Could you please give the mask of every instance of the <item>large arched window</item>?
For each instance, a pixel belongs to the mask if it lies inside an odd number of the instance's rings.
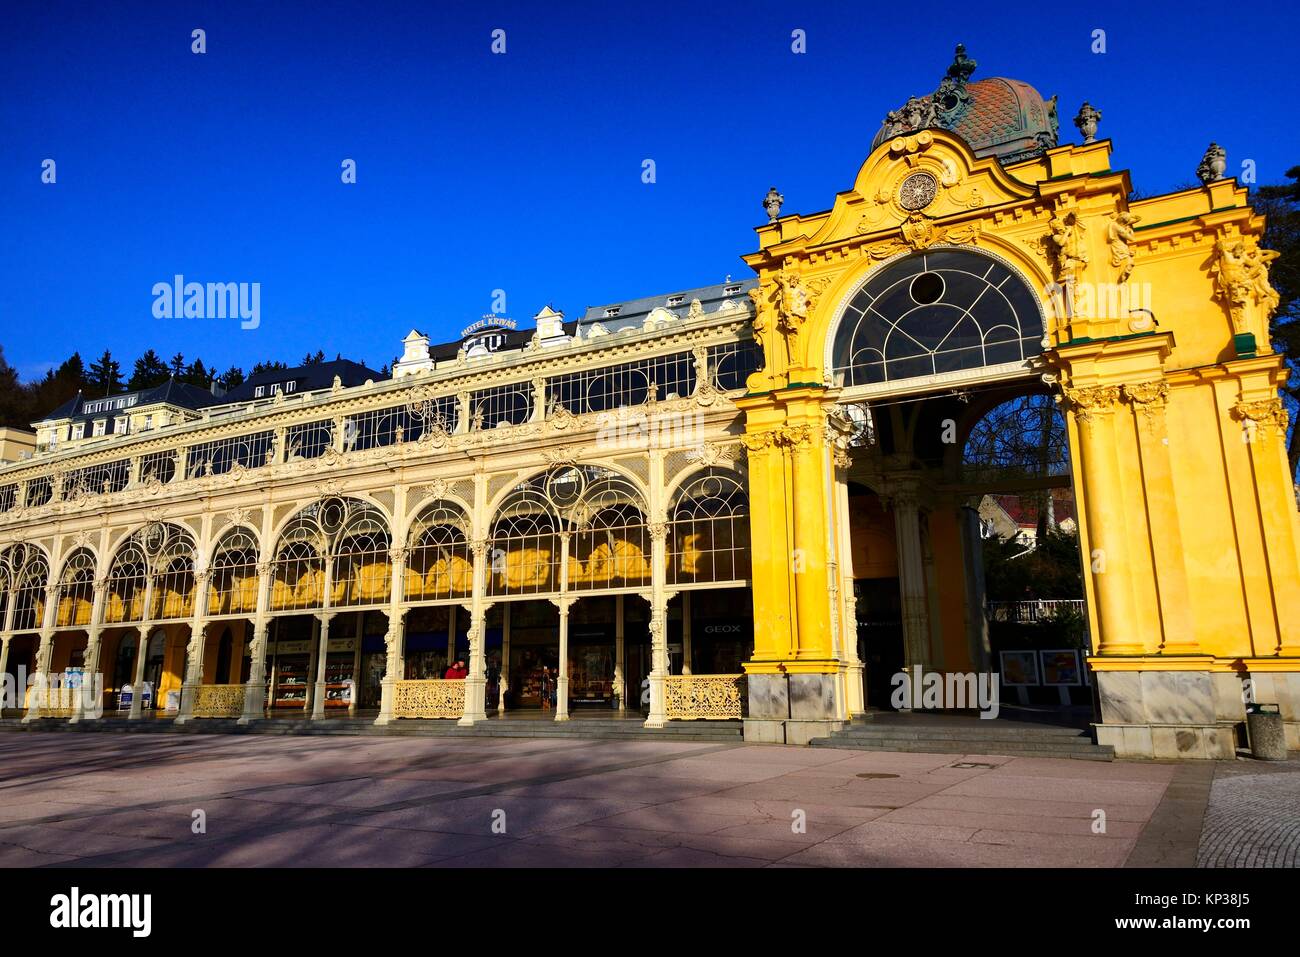
[[[249,530],[235,527],[224,534],[213,552],[208,602],[209,615],[250,614],[257,610],[258,575],[257,571],[258,551],[257,542]]]
[[[651,542],[639,492],[631,482],[616,472],[590,475],[579,506],[574,509],[575,533],[571,543],[568,584],[572,590],[591,590],[645,585],[651,582]]]
[[[336,607],[378,604],[387,602],[390,593],[392,573],[389,554],[390,536],[385,518],[376,508],[361,506],[349,510],[343,526],[334,538],[331,604]]]
[[[1006,263],[985,254],[961,249],[939,248],[905,257],[877,271],[851,299],[840,319],[833,345],[832,370],[846,387],[932,376],[1024,360],[1041,353],[1044,327],[1039,301],[1030,286]]]
[[[669,584],[741,582],[750,578],[748,499],[744,488],[736,476],[723,470],[709,468],[690,478],[679,490],[670,513],[667,580]]]
[[[131,535],[118,549],[110,566],[103,619],[108,623],[123,623],[143,621],[147,612],[153,618],[188,617],[192,612],[194,587],[193,562],[195,547],[193,537],[180,526],[160,522],[147,525]],[[144,607],[151,575],[154,579],[154,598],[150,610]]]
[[[650,579],[650,548],[642,496],[631,481],[617,472],[599,466],[560,466],[520,484],[501,505],[491,531],[492,546],[488,582],[488,594],[537,594],[559,592],[562,581],[562,534],[570,533],[567,578],[570,590],[608,589],[641,585]]]
[[[473,571],[469,542],[469,522],[463,511],[452,503],[437,501],[425,507],[414,524],[408,539],[410,549],[406,564],[404,594],[406,601],[433,601],[467,596],[472,593]]]
[[[88,625],[91,620],[94,596],[94,579],[96,563],[93,554],[86,549],[79,549],[65,562],[59,585],[59,598],[56,624],[60,627],[71,627]]]
[[[15,604],[14,617],[14,631],[32,631],[40,628],[43,623],[47,587],[50,575],[50,566],[43,552],[35,546],[20,543],[9,547],[0,559],[7,588],[12,590],[12,600]]]
[[[309,504],[293,518],[282,533],[273,564],[271,611],[282,611],[315,609],[325,607],[327,567],[332,583],[329,596],[331,606],[354,606],[385,603],[388,599],[391,577],[389,558],[390,537],[386,520],[378,509],[360,500],[331,497]]]

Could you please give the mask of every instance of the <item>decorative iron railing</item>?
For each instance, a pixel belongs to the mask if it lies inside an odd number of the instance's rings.
[[[396,683],[394,702],[394,718],[459,718],[463,716],[465,701],[465,681],[457,679],[428,679],[424,680],[401,680]]]
[[[722,720],[743,718],[747,702],[746,677],[742,674],[705,674],[701,675],[670,675],[665,678],[665,715],[670,720]]]
[[[1066,615],[1082,617],[1085,613],[1085,600],[1049,599],[1000,602],[988,602],[987,607],[988,618],[993,621],[1025,623],[1051,619]]]
[[[197,718],[228,718],[241,716],[244,710],[245,692],[245,684],[212,684],[197,686],[193,715]]]

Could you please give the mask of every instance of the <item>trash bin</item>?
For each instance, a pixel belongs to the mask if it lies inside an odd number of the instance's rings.
[[[1283,719],[1278,704],[1248,704],[1247,709],[1247,727],[1252,757],[1262,760],[1287,760],[1287,752]]]

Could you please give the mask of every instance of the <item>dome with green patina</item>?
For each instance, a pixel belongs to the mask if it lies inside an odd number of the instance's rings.
[[[953,62],[936,90],[930,94],[910,98],[901,108],[889,112],[872,143],[872,149],[892,138],[928,128],[945,129],[961,137],[979,157],[994,156],[1004,164],[1032,158],[1057,145],[1058,133],[1057,98],[1044,99],[1032,85],[1022,81],[1000,77],[970,81],[977,62],[966,55],[964,46],[958,44]]]

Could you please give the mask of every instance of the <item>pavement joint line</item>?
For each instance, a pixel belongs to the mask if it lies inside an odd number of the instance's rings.
[[[1205,815],[1209,804],[1211,787],[1216,771],[1216,761],[1202,764],[1180,764],[1175,766],[1173,774],[1160,800],[1122,866],[1128,868],[1176,867],[1181,868],[1195,868]]]
[[[372,815],[422,806],[428,803],[429,798],[440,802],[485,796],[509,789],[538,786],[667,762],[690,756],[694,757],[735,749],[743,744],[715,745],[677,754],[660,756],[506,782],[478,786],[456,791],[438,793],[422,799],[410,799],[367,808],[343,808],[310,821],[255,825],[238,833],[240,839],[257,838],[300,828],[351,822],[360,816]],[[125,863],[143,851],[152,851],[158,848],[143,848],[138,851],[120,851],[88,856],[71,861],[48,864],[41,867],[97,867]],[[96,814],[79,814],[18,822],[6,826],[33,826],[54,821],[79,820],[100,816]],[[247,799],[248,791],[235,794],[222,794],[190,799],[197,805],[203,800]],[[132,806],[129,810],[154,810],[178,803],[176,799]],[[303,786],[278,784],[257,790],[281,790],[286,787]],[[348,777],[335,782],[312,782],[316,784],[338,783],[367,778]],[[719,791],[735,785],[725,782],[719,784]],[[510,837],[506,843],[522,841],[522,837]]]

